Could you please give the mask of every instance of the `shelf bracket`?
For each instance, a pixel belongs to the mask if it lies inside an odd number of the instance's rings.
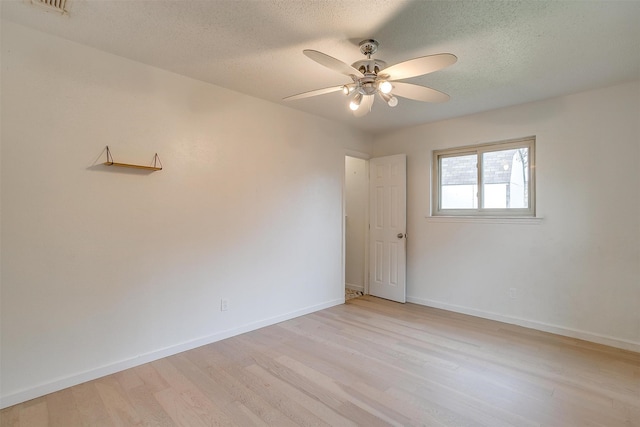
[[[133,168],[146,170],[153,171],[158,171],[163,169],[163,166],[157,153],[155,153],[154,158],[153,166],[147,166],[131,164],[114,162],[114,160],[110,151],[109,146],[106,146],[107,161],[103,164],[107,166],[112,166]]]

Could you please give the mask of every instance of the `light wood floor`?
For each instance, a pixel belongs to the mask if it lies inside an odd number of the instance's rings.
[[[2,426],[117,426],[156,425],[160,426],[263,425],[290,426],[315,425],[345,426],[412,425],[441,426],[640,426],[640,354],[440,310],[409,304],[402,305],[366,296],[338,306],[160,360],[17,405],[1,411]]]

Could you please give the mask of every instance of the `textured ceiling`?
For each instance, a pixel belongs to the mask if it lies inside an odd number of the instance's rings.
[[[24,0],[2,0],[2,18],[121,56],[354,126],[373,134],[399,128],[576,92],[640,78],[640,1],[457,1],[317,0],[149,1],[67,0],[69,16],[46,12]],[[390,65],[419,56],[448,52],[458,56],[458,62],[449,68],[407,81],[431,87],[449,94],[452,100],[444,104],[430,104],[404,99],[394,109],[377,100],[370,115],[354,118],[347,107],[347,98],[339,92],[285,103],[280,99],[293,94],[349,82],[349,78],[319,65],[302,54],[303,49],[318,50],[350,64],[364,58],[358,50],[359,40],[375,37],[381,44],[376,56]]]

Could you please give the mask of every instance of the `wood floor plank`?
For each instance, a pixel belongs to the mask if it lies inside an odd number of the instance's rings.
[[[295,426],[296,424],[290,419],[273,407],[260,396],[252,390],[247,387],[240,381],[219,367],[215,362],[219,358],[214,358],[215,352],[205,354],[197,352],[187,354],[187,357],[211,378],[216,382],[224,386],[225,390],[233,399],[238,401],[252,412],[268,423],[266,424],[285,426]]]
[[[292,370],[303,377],[318,385],[342,401],[349,402],[377,418],[392,425],[398,426],[402,425],[401,421],[397,421],[387,415],[379,408],[371,405],[345,390],[339,379],[329,377],[314,369],[303,362],[293,359],[288,356],[284,355],[277,358],[277,362]]]
[[[95,381],[95,386],[97,391],[101,398],[114,426],[120,426],[124,427],[142,425],[142,421],[139,416],[136,410],[130,402],[125,390],[122,388],[114,376],[106,376]]]
[[[164,410],[178,426],[195,427],[207,427],[209,424],[202,419],[193,409],[180,395],[177,391],[171,388],[167,388],[154,394],[156,398]]]
[[[260,377],[254,374],[245,367],[241,368],[238,367],[234,369],[230,368],[225,368],[226,372],[236,378],[248,388],[254,392],[285,416],[293,421],[296,425],[303,426],[330,426],[306,407],[299,404],[296,400],[288,398],[286,394],[277,388],[273,388],[273,383],[262,381]]]
[[[405,390],[393,387],[386,392],[399,400],[406,402],[419,411],[428,415],[433,418],[440,424],[447,426],[467,427],[488,426],[488,424],[482,422],[483,418],[472,411],[465,410],[464,406],[459,406],[455,400],[447,398],[440,398],[440,395],[436,393],[432,395],[425,393],[411,393]]]
[[[74,398],[80,419],[80,425],[84,427],[95,427],[111,426],[112,422],[109,414],[96,388],[96,382],[92,381],[75,386],[70,389]]]
[[[192,411],[208,425],[213,426],[232,426],[233,422],[221,409],[218,405],[205,394],[193,383],[180,372],[175,365],[171,361],[175,358],[165,358],[152,363],[153,367],[158,371],[160,376],[169,384],[171,390],[174,390],[188,407]]]
[[[15,405],[0,411],[0,426],[5,427],[16,427],[20,425],[20,421],[19,418],[21,405]]]
[[[259,418],[240,402],[236,400],[230,393],[228,393],[224,386],[210,377],[202,370],[190,361],[184,353],[172,357],[172,362],[180,371],[189,380],[205,395],[219,406],[222,412],[232,420],[235,425],[260,425],[264,424],[262,421],[258,422]]]
[[[159,392],[147,384],[143,384],[139,386],[125,390],[128,398],[131,404],[136,410],[144,425],[159,427],[174,427],[176,424],[166,412],[160,403],[156,398],[155,393]]]
[[[242,414],[246,419],[246,421],[235,425],[242,426],[252,426],[265,427],[269,425],[267,422],[254,413],[248,408],[239,401],[235,401],[227,406],[232,406],[236,408],[235,413],[238,414]]]
[[[80,415],[78,411],[76,402],[71,389],[66,389],[59,392],[50,394],[45,397],[46,399],[48,409],[49,425],[53,427],[60,427],[77,426],[81,424],[80,419]]]
[[[26,406],[20,410],[20,414],[19,418],[21,426],[32,426],[45,427],[49,425],[48,420],[48,409],[47,404],[45,400],[42,400],[36,403]]]
[[[277,361],[278,357],[282,356],[287,353],[274,352],[273,350],[265,350],[263,354],[255,354],[254,357],[257,364],[278,378],[290,384],[301,392],[317,400],[341,416],[346,418],[359,425],[388,425],[378,418],[349,401],[345,401],[338,396],[332,394],[327,389],[292,370]]]
[[[299,389],[275,376],[260,366],[256,365],[252,365],[246,368],[246,369],[268,384],[274,384],[287,398],[292,400],[305,407],[328,425],[333,426],[355,427],[357,424],[342,416],[325,405],[323,405],[320,401],[309,396],[305,393],[301,393]]]
[[[401,425],[405,426],[570,427],[640,427],[640,354],[498,322],[411,304],[400,304],[368,296],[351,299],[347,303],[146,364],[5,409],[0,412],[1,427],[78,426],[285,426],[378,426]]]
[[[160,391],[164,390],[169,387],[165,380],[160,376],[150,363],[148,363],[132,368],[133,373],[137,376],[142,383],[148,385],[152,389],[156,391]]]
[[[136,369],[129,369],[113,374],[116,379],[125,390],[129,390],[140,387],[145,385],[145,382],[140,378],[136,372]]]

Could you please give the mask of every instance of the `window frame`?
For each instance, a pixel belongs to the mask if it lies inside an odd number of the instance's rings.
[[[536,218],[536,205],[535,148],[536,136],[521,138],[446,149],[432,150],[432,178],[431,217],[478,217],[509,218]],[[527,208],[482,208],[484,193],[483,173],[481,160],[484,153],[513,149],[528,148],[528,172],[529,176],[527,188],[528,203]],[[477,192],[476,196],[477,208],[461,209],[441,209],[441,181],[440,166],[442,158],[455,157],[475,154],[477,159]]]

